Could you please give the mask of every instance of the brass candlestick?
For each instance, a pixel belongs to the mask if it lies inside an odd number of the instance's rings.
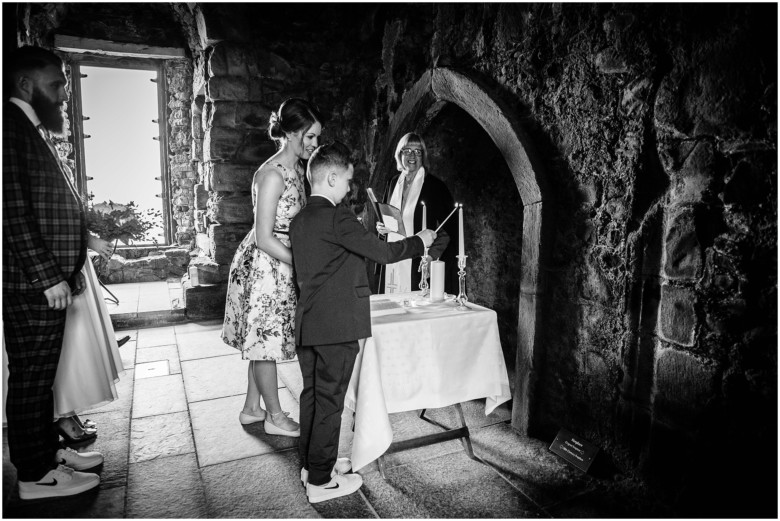
[[[458,266],[459,270],[458,274],[459,280],[459,293],[455,299],[458,305],[455,309],[462,311],[469,309],[465,304],[468,300],[465,287],[466,287],[465,279],[466,271],[465,272],[467,255],[458,255]]]

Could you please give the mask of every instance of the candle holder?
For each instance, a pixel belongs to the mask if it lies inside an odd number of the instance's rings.
[[[420,296],[424,298],[429,295],[429,287],[428,283],[429,271],[428,252],[428,248],[425,248],[423,257],[421,259],[420,269],[421,275],[421,279],[419,284],[419,288],[421,292]]]
[[[459,282],[459,293],[454,300],[459,304],[455,309],[462,311],[470,309],[465,304],[468,300],[465,289],[466,261],[467,255],[458,255],[458,266],[459,270],[458,274]]]

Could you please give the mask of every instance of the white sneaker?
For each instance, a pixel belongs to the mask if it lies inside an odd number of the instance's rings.
[[[310,503],[317,503],[348,495],[357,491],[363,485],[363,478],[358,474],[347,474],[345,475],[335,475],[328,484],[320,486],[307,484],[307,495]]]
[[[333,477],[338,474],[342,475],[350,472],[352,468],[351,461],[349,458],[338,458],[334,467],[334,468],[329,476]],[[301,468],[301,478],[304,488],[308,483],[308,470]]]
[[[98,452],[78,452],[70,448],[66,448],[57,450],[55,461],[57,464],[64,465],[78,471],[90,469],[103,463],[104,459],[102,454]]]
[[[97,474],[79,472],[60,464],[56,469],[50,470],[44,477],[37,481],[26,482],[20,481],[18,482],[20,498],[25,500],[69,496],[81,493],[96,487],[100,482],[100,478]]]

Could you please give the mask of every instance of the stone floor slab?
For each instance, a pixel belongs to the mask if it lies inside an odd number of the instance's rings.
[[[185,454],[194,452],[194,447],[188,413],[184,412],[179,412],[163,415],[153,416],[145,418],[133,419],[131,428],[129,463],[136,463],[169,456]]]
[[[125,518],[207,518],[207,507],[203,484],[194,454],[185,454],[131,464],[128,469],[127,508]]]
[[[211,357],[228,355],[241,353],[239,351],[223,342],[221,338],[221,328],[217,328],[210,330],[206,330],[186,333],[176,332],[180,359],[184,361]]]
[[[485,518],[489,517],[510,518],[547,517],[539,507],[504,480],[488,466],[470,459],[462,451],[437,457],[435,462],[427,461],[388,469],[386,481],[379,473],[364,474],[364,494],[381,518]]]
[[[89,451],[97,451],[104,455],[103,466],[98,468],[101,479],[101,488],[126,486],[126,468],[129,451],[130,423],[129,411],[115,410],[107,412],[91,414],[87,416],[80,416],[84,419],[89,418],[97,424],[98,436],[91,442],[73,447],[80,452]]]
[[[247,361],[241,359],[240,354],[237,352],[232,355],[187,361],[181,363],[187,399],[189,403],[205,400],[245,394],[247,389]]]
[[[308,502],[305,491],[300,482],[300,470],[296,450],[288,450],[224,463],[203,468],[201,472],[206,492],[209,517],[220,518],[273,518],[278,519],[301,518],[316,518],[321,516]],[[350,516],[342,514],[337,517],[345,518]]]
[[[472,431],[471,437],[475,454],[492,466],[509,480],[514,486],[522,491],[544,508],[563,500],[580,495],[592,487],[593,479],[567,464],[557,456],[548,450],[549,444],[540,440],[520,436],[509,424],[497,424]]]
[[[163,327],[158,327],[143,329],[139,329],[137,341],[139,349],[163,345],[175,344],[176,340],[174,326],[167,326]]]
[[[199,462],[202,467],[297,447],[297,438],[267,435],[264,430],[262,422],[244,426],[239,423],[238,416],[243,407],[245,397],[241,395],[190,403],[193,433]],[[280,389],[280,399],[283,409],[290,411],[293,419],[298,420],[298,410],[293,399],[285,389]]]
[[[143,349],[137,352],[135,358],[137,363],[141,364],[142,363],[167,360],[170,374],[181,374],[181,368],[177,346],[175,345],[166,345],[164,346],[157,346]]]
[[[199,320],[175,325],[176,334],[184,334],[194,332],[205,332],[212,331],[216,329],[221,329],[223,323],[223,319],[211,319],[207,320]]]
[[[156,415],[187,411],[187,404],[181,375],[171,375],[152,378],[148,378],[136,380],[133,403],[132,415],[133,419]]]

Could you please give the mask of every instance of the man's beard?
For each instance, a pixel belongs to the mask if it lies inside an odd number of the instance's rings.
[[[62,134],[64,130],[64,114],[62,110],[62,105],[49,99],[35,86],[33,90],[32,98],[30,103],[44,127],[51,132],[57,134]]]

